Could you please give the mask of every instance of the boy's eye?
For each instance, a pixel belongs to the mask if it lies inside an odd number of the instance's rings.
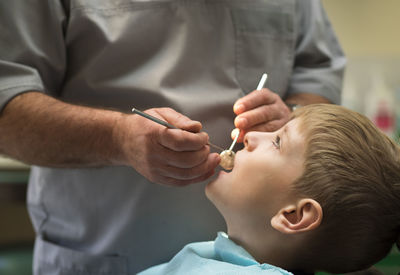
[[[280,136],[277,135],[274,141],[272,141],[273,145],[278,149],[280,149],[280,144],[281,146],[280,141]]]

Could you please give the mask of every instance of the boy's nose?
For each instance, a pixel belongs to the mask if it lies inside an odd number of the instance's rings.
[[[257,146],[258,142],[258,135],[254,132],[249,132],[245,135],[244,140],[244,145],[247,150],[250,151],[254,150]]]
[[[251,151],[253,150],[263,142],[266,141],[264,142],[268,141],[273,134],[268,132],[249,132],[245,135],[243,143],[244,143],[245,148],[249,151]]]

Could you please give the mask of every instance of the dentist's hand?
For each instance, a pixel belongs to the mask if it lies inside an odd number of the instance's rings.
[[[155,183],[176,186],[182,186],[202,181],[213,175],[216,167],[220,161],[220,156],[216,153],[210,154],[210,149],[207,144],[208,140],[208,135],[204,132],[200,132],[202,127],[200,122],[194,121],[170,108],[147,109],[145,112],[169,123],[180,129],[170,129],[137,115],[127,115],[119,124],[118,128],[120,133],[118,138],[121,140],[125,162],[149,180]]]
[[[250,131],[257,131],[272,132],[282,127],[289,119],[290,115],[290,111],[289,109],[279,96],[268,89],[265,88],[260,90],[255,90],[247,95],[237,100],[233,107],[234,112],[237,116],[234,121],[235,127],[241,130],[238,142],[242,142],[245,134]],[[232,138],[235,138],[234,133],[232,133]]]

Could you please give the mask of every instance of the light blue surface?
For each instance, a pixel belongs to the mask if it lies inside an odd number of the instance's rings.
[[[152,267],[138,274],[140,275],[181,274],[242,274],[265,274],[288,275],[292,273],[271,265],[258,263],[245,249],[231,241],[225,233],[219,232],[215,241],[191,243],[185,246],[170,262]]]

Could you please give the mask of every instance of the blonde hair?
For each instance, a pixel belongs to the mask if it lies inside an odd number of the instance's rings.
[[[327,104],[316,104],[303,107],[293,112],[292,119],[299,118],[300,122],[300,131],[305,137],[307,146],[305,158],[304,173],[293,185],[294,192],[301,196],[313,198],[321,204],[323,211],[323,220],[320,227],[314,231],[300,260],[306,268],[311,267],[315,270],[324,270],[330,272],[348,272],[363,269],[375,263],[387,255],[399,235],[400,229],[400,151],[398,146],[380,131],[364,116],[340,106]]]

